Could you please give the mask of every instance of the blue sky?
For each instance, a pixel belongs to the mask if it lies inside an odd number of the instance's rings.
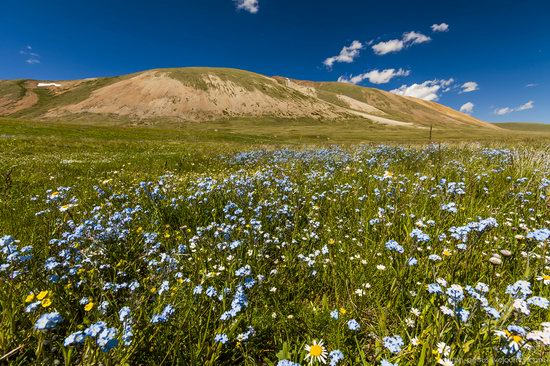
[[[351,81],[363,85],[434,100],[457,109],[463,108],[479,118],[491,121],[529,121],[550,122],[550,2],[539,0],[437,0],[334,1],[324,0],[116,0],[72,1],[64,0],[2,0],[0,6],[0,79],[28,78],[54,80],[125,74],[146,69],[164,67],[205,66],[235,67],[265,74],[320,81]]]

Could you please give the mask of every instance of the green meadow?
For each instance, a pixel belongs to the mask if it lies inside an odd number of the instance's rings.
[[[382,128],[362,121],[330,122],[263,120],[239,120],[182,124],[104,126],[99,120],[90,125],[0,119],[0,363],[14,365],[318,365],[377,365],[550,364],[549,262],[550,226],[550,131],[540,126],[502,125],[502,130],[461,129],[457,130],[433,129],[431,139],[429,129]]]

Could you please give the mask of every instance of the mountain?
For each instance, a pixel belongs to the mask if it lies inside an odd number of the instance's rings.
[[[295,80],[282,77],[270,77],[242,70],[218,68],[177,68],[173,69],[156,69],[118,77],[100,78],[66,81],[14,80],[0,81],[0,115],[16,118],[54,120],[78,120],[83,119],[113,121],[206,121],[248,117],[252,118],[309,119],[332,121],[356,119],[364,119],[376,124],[407,127],[422,127],[431,126],[445,128],[471,127],[499,128],[439,104],[410,97],[399,96],[382,90],[335,82],[315,82]]]

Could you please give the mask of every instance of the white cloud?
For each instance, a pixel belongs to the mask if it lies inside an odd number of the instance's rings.
[[[419,44],[428,42],[432,39],[431,38],[421,33],[413,31],[409,32],[404,33],[403,38],[403,42],[406,44]]]
[[[472,81],[464,83],[461,87],[462,89],[461,93],[466,93],[475,91],[479,90],[479,86],[478,83]]]
[[[449,29],[449,25],[445,23],[440,23],[442,24],[433,24],[431,27],[432,31],[435,32],[447,32]]]
[[[38,64],[41,62],[40,59],[40,55],[34,52],[32,47],[28,45],[24,49],[20,50],[20,54],[25,56],[26,58],[25,62],[32,65],[34,64]]]
[[[384,42],[380,42],[372,46],[372,48],[377,55],[383,55],[394,52],[398,52],[402,50],[405,46],[404,42],[401,40],[395,39],[388,41]]]
[[[340,51],[339,55],[328,58],[322,63],[330,69],[334,64],[338,62],[347,63],[352,63],[355,58],[359,56],[360,50],[364,48],[364,45],[360,41],[354,40],[350,46],[345,47]]]
[[[531,83],[526,85],[527,88],[534,87],[538,86],[539,85],[535,83]]]
[[[257,13],[259,10],[259,0],[235,0],[237,7],[237,9],[241,9],[249,12],[253,14]]]
[[[410,71],[403,69],[386,69],[384,70],[373,70],[366,73],[361,74],[354,76],[346,77],[342,76],[337,80],[340,82],[356,84],[368,79],[370,83],[377,84],[384,84],[390,82],[393,78],[402,76],[406,76],[410,75]]]
[[[402,39],[395,39],[387,41],[380,42],[372,46],[374,53],[378,55],[384,55],[390,53],[398,52],[402,50],[415,44],[419,44],[424,43],[431,41],[431,38],[419,32],[411,31],[403,34]]]
[[[404,85],[397,89],[391,90],[391,92],[398,95],[407,96],[413,97],[429,101],[436,101],[439,99],[440,93],[449,91],[451,89],[450,86],[454,83],[454,79],[442,80],[434,79],[436,80],[432,80],[426,81],[420,84]]]
[[[470,102],[468,102],[461,106],[460,111],[461,112],[469,114],[472,114],[474,111],[474,107],[476,106],[472,103]]]
[[[518,107],[514,108],[506,107],[497,109],[493,112],[497,115],[501,115],[500,116],[515,112],[523,111],[533,109],[534,107],[534,101],[530,101]]]

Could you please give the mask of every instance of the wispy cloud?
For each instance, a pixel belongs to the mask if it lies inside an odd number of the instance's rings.
[[[24,49],[20,50],[20,54],[25,56],[26,60],[24,61],[28,64],[32,64],[31,65],[40,63],[40,55],[33,51],[33,48],[29,45],[27,45]]]
[[[352,75],[348,77],[342,76],[337,80],[340,82],[356,84],[360,83],[365,80],[367,80],[374,84],[384,84],[390,82],[393,78],[397,77],[406,76],[410,75],[410,70],[400,69],[394,69],[376,70],[377,69],[361,74],[354,76]]]
[[[373,45],[372,48],[375,54],[380,55],[385,55],[389,53],[393,53],[398,52],[404,49],[413,45],[418,44],[425,43],[431,41],[431,38],[419,32],[412,31],[404,33],[401,39],[394,39],[392,40],[379,42]]]
[[[538,84],[534,83],[530,83],[529,85],[528,83],[525,87],[529,88],[538,86]]]
[[[479,90],[479,84],[475,82],[471,81],[464,83],[461,87],[462,89],[460,93],[466,93],[473,92]]]
[[[345,47],[340,51],[339,55],[327,58],[323,63],[326,67],[331,68],[334,64],[338,62],[345,63],[352,63],[355,59],[355,58],[359,56],[360,50],[364,48],[364,45],[360,41],[354,40],[350,46]]]
[[[403,38],[403,42],[407,45],[419,44],[428,42],[432,39],[431,38],[419,32],[411,31],[412,32],[408,32],[404,33]]]
[[[259,9],[259,0],[234,0],[238,9],[247,11],[253,14],[254,14],[258,13]]]
[[[445,32],[449,31],[449,25],[446,23],[442,23],[440,24],[433,24],[431,27],[432,31],[435,32]]]
[[[509,114],[515,112],[523,111],[533,109],[534,107],[534,101],[530,101],[518,107],[513,108],[509,107],[499,108],[494,111],[495,114],[500,116]]]
[[[437,101],[439,98],[441,93],[447,92],[451,90],[451,87],[454,82],[453,78],[446,80],[438,80],[438,79],[426,81],[420,84],[416,83],[411,85],[403,85],[399,88],[390,91],[396,95],[408,96],[413,97],[429,101]]]
[[[468,102],[461,106],[460,111],[461,112],[469,114],[471,114],[474,112],[474,108],[475,106],[473,103],[469,102]]]

